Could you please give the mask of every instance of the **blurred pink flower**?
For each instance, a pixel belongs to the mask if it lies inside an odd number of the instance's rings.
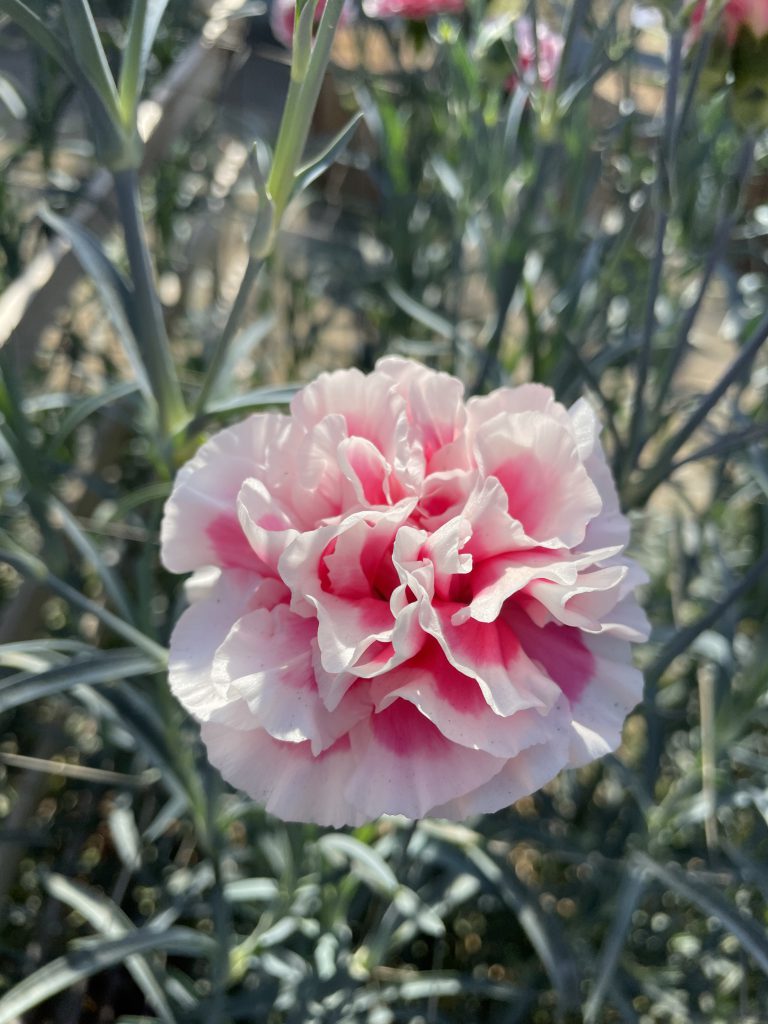
[[[631,664],[630,643],[647,637],[648,624],[633,594],[645,574],[623,554],[629,533],[598,436],[599,421],[584,399],[566,410],[543,385],[504,388],[465,403],[460,381],[401,358],[384,358],[369,376],[353,370],[324,374],[293,397],[290,416],[262,413],[215,434],[179,472],[161,526],[162,562],[173,573],[195,572],[188,584],[190,603],[171,636],[169,676],[173,693],[200,723],[210,759],[230,781],[283,819],[352,826],[386,813],[457,818],[506,806],[554,777],[564,767],[582,765],[618,746],[624,718],[641,697],[642,676]]]
[[[729,46],[733,46],[742,27],[748,28],[758,41],[768,35],[768,0],[727,0],[722,10],[722,22],[725,36]],[[686,41],[687,46],[692,45],[700,36],[707,7],[711,10],[717,10],[719,6],[716,0],[702,0],[698,1],[691,16],[691,30]]]
[[[557,75],[564,46],[564,40],[562,36],[547,27],[549,26],[538,20],[536,34],[538,46],[538,77],[544,89],[553,86]],[[515,36],[518,66],[522,79],[536,81],[536,49],[532,21],[526,15],[515,20]],[[516,76],[511,76],[507,86],[513,89],[517,81]]]
[[[292,44],[296,13],[296,0],[272,0],[269,18],[271,31],[275,38],[287,48],[291,48]],[[347,24],[353,19],[354,13],[352,4],[347,0],[342,8],[339,25]],[[319,0],[313,17],[315,25],[319,22],[326,5],[326,0]]]
[[[363,0],[363,9],[368,18],[377,19],[401,18],[413,21],[421,21],[442,14],[461,14],[465,8],[465,0]]]

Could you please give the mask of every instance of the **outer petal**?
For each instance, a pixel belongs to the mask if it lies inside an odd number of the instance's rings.
[[[344,790],[347,779],[357,770],[348,742],[345,737],[317,756],[313,756],[309,743],[286,743],[273,739],[266,731],[259,729],[237,730],[213,721],[203,725],[201,732],[211,761],[229,782],[241,789],[271,812],[284,820],[310,822],[336,828],[361,825],[372,818],[365,807],[355,807],[345,798]]]
[[[370,712],[370,704],[359,687],[350,689],[345,698],[333,712],[328,712],[319,695],[312,664],[312,642],[316,633],[316,622],[293,614],[286,604],[270,610],[261,609],[251,612],[238,620],[216,652],[212,673],[213,683],[243,697],[251,716],[251,726],[263,727],[273,738],[294,743],[310,740],[314,755],[330,746],[354,724]]]
[[[599,514],[589,522],[581,547],[586,550],[614,545],[625,547],[629,540],[629,520],[621,512],[617,491],[599,438],[600,426],[594,411],[587,401],[580,399],[568,410],[580,457],[602,500],[602,508]]]
[[[567,746],[559,732],[547,741],[527,748],[515,757],[507,761],[501,771],[486,783],[468,793],[431,808],[429,816],[461,820],[473,815],[492,812],[508,806],[517,800],[534,792],[553,779],[567,763]]]
[[[593,659],[593,675],[576,699],[572,700],[572,726],[569,759],[570,766],[577,767],[614,750],[620,745],[624,720],[642,698],[643,686],[643,675],[632,663],[631,647],[627,641],[608,636],[587,637],[584,642]]]
[[[185,573],[206,565],[260,569],[260,563],[251,550],[237,520],[236,499],[243,481],[250,476],[264,480],[274,494],[285,488],[290,469],[284,448],[290,425],[287,417],[272,412],[255,415],[214,435],[178,473],[171,496],[167,501],[161,526],[161,560],[170,572]]]
[[[182,614],[171,636],[169,658],[169,684],[173,693],[191,714],[202,721],[221,715],[232,721],[247,721],[248,711],[237,693],[233,693],[226,680],[214,680],[212,670],[216,651],[226,638],[235,621],[254,607],[270,607],[273,601],[287,594],[281,584],[271,580],[261,581],[252,574],[241,570],[226,570],[220,573],[213,584],[207,583],[205,595]]]
[[[395,384],[397,392],[405,398],[408,419],[413,429],[415,439],[421,445],[427,465],[427,472],[467,467],[467,449],[465,440],[458,446],[453,443],[461,438],[466,424],[466,413],[463,401],[464,386],[458,379],[402,358],[386,357],[376,363],[377,372],[390,377]],[[450,453],[443,451],[450,446]]]
[[[504,761],[485,752],[473,750],[451,743],[410,701],[398,700],[358,725],[349,734],[354,760],[354,770],[347,781],[345,795],[352,804],[361,808],[372,818],[387,813],[403,814],[409,817],[422,817],[436,804],[476,787],[489,779],[503,767]]]
[[[587,525],[603,508],[600,495],[580,460],[572,434],[568,427],[539,412],[527,412],[508,416],[500,415],[484,424],[475,438],[475,447],[482,472],[499,480],[507,494],[510,514],[521,523],[527,535],[545,546],[570,547],[583,542]]]

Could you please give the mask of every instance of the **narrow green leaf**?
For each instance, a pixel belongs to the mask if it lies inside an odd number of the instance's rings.
[[[663,866],[644,854],[637,853],[634,858],[637,869],[658,879],[708,916],[716,917],[723,927],[737,938],[743,947],[753,958],[763,972],[768,976],[768,939],[764,928],[752,918],[745,915],[711,884],[696,876],[695,872],[682,870],[678,865]]]
[[[124,127],[131,128],[135,127],[136,112],[143,88],[149,59],[154,41],[169,0],[134,0],[118,87],[120,104]]]
[[[387,293],[396,305],[415,320],[446,339],[452,338],[455,332],[453,326],[450,322],[409,295],[397,284],[390,282],[385,285]]]
[[[5,74],[0,74],[0,100],[6,107],[11,115],[18,121],[25,121],[28,115],[27,107],[22,97],[11,80]]]
[[[43,881],[46,889],[53,897],[79,913],[98,932],[110,939],[117,939],[137,931],[130,919],[120,908],[102,894],[89,890],[81,884],[54,873],[44,877]],[[144,957],[138,954],[126,958],[126,966],[147,1000],[160,1016],[164,1024],[175,1024],[176,1020],[161,985]]]
[[[62,6],[62,11],[70,39],[72,50],[77,56],[78,66],[86,76],[105,110],[110,116],[116,127],[120,124],[120,111],[117,91],[90,7],[87,0],[68,0]]]
[[[104,309],[120,339],[133,369],[138,385],[153,407],[154,399],[146,368],[140,353],[131,319],[131,293],[128,285],[106,255],[97,239],[90,232],[71,221],[60,217],[49,209],[43,208],[40,212],[41,218],[69,243],[83,268],[90,277],[100,296]]]
[[[576,975],[576,957],[528,891],[515,876],[503,871],[496,861],[477,846],[463,847],[464,854],[485,879],[490,882],[507,905],[512,909],[538,955],[557,993],[562,1007],[569,1008],[578,1004],[578,979]]]
[[[167,652],[162,646],[128,623],[102,606],[91,600],[50,572],[40,559],[19,547],[6,533],[0,531],[0,540],[5,546],[0,549],[0,560],[5,562],[24,575],[49,588],[74,606],[91,613],[106,626],[155,660],[156,665],[164,665],[167,661]]]
[[[265,877],[239,879],[225,884],[223,891],[226,900],[233,903],[244,902],[270,902],[278,898],[280,890],[277,882],[273,879]]]
[[[138,829],[130,800],[126,794],[121,794],[108,814],[108,822],[115,848],[126,870],[134,872],[138,869],[141,863],[141,843]]]
[[[32,40],[53,58],[55,62],[73,78],[77,80],[77,68],[69,53],[56,36],[30,7],[21,0],[0,0],[0,11],[6,14],[21,27]]]
[[[109,386],[97,394],[91,395],[79,401],[75,399],[70,404],[70,408],[63,418],[55,435],[49,443],[49,449],[54,452],[60,448],[76,428],[89,417],[105,406],[113,404],[135,393],[139,388],[139,384],[134,381],[126,381]]]
[[[363,115],[363,111],[358,111],[350,120],[333,138],[321,152],[298,168],[296,173],[295,184],[296,192],[299,193],[305,189],[318,178],[336,162],[346,149],[356,130],[357,126]]]
[[[106,565],[101,555],[76,519],[63,503],[51,496],[48,501],[48,506],[53,514],[54,526],[59,525],[73,546],[85,559],[99,576],[105,591],[118,614],[128,622],[133,622],[134,618],[126,592],[119,575]]]
[[[122,962],[128,957],[141,952],[156,950],[179,956],[211,958],[216,952],[216,944],[214,940],[189,928],[178,926],[159,931],[148,926],[113,941],[101,941],[96,945],[81,947],[67,955],[56,959],[37,970],[0,999],[0,1024],[14,1024],[21,1015],[82,980]]]
[[[340,856],[351,863],[353,871],[375,891],[387,896],[393,896],[398,888],[398,881],[391,868],[375,850],[351,836],[341,833],[330,833],[318,839],[317,846],[325,855]]]
[[[87,656],[76,656],[63,665],[58,665],[41,672],[20,672],[0,682],[0,714],[32,701],[57,694],[84,684],[96,685],[127,679],[137,675],[158,673],[163,670],[163,666],[146,653],[129,649],[103,652]]]
[[[213,403],[217,394],[221,399],[231,388],[234,369],[239,361],[246,359],[253,355],[259,348],[275,326],[276,320],[275,315],[270,313],[243,327],[233,339],[226,352],[211,393],[214,397]],[[208,401],[208,407],[210,410],[212,402]]]
[[[632,874],[625,879],[618,896],[616,911],[610,930],[604,942],[599,958],[594,985],[584,1008],[584,1024],[597,1024],[606,994],[619,957],[624,944],[627,931],[633,914],[644,888],[644,881],[640,875]]]
[[[270,405],[288,404],[302,385],[298,384],[288,384],[277,387],[266,387],[258,388],[234,397],[211,402],[207,406],[204,414],[196,421],[195,426],[199,426],[211,418],[229,414],[238,414]]]

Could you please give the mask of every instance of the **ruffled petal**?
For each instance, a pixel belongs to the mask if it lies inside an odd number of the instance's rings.
[[[285,446],[290,427],[289,418],[278,414],[266,413],[255,415],[214,435],[178,473],[172,493],[165,506],[161,529],[161,560],[169,571],[179,573],[189,572],[207,565],[251,569],[259,572],[263,567],[250,547],[237,519],[237,496],[245,479],[251,477],[261,479],[276,496],[285,491],[290,475],[289,461]]]
[[[347,780],[357,769],[347,738],[343,738],[317,756],[313,755],[309,743],[287,743],[276,740],[263,729],[237,730],[217,722],[209,722],[202,725],[201,734],[211,762],[231,784],[241,789],[271,813],[287,821],[312,822],[328,827],[358,826],[371,819],[366,807],[355,807],[345,798],[344,791]]]
[[[500,716],[490,708],[476,680],[460,672],[447,663],[442,651],[434,641],[429,641],[413,659],[373,681],[370,690],[377,711],[382,711],[398,699],[408,700],[451,741],[474,750],[483,750],[497,757],[512,758],[532,744],[542,743],[555,733],[561,734],[564,742],[570,723],[568,702],[561,699],[543,714],[533,710],[519,711],[507,717]]]

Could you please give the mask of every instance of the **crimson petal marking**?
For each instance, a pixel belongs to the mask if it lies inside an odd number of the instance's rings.
[[[526,534],[546,546],[570,548],[583,541],[588,522],[600,513],[603,500],[579,459],[573,435],[569,427],[542,413],[529,412],[510,415],[501,415],[485,424],[475,437],[475,448],[482,473],[499,479],[509,498],[509,514],[522,523]]]
[[[453,625],[452,618],[460,606],[446,602],[436,602],[431,606],[421,603],[421,625],[424,630],[436,638],[450,664],[466,675],[476,679],[489,705],[496,714],[506,717],[527,709],[549,710],[556,704],[560,694],[560,688],[531,660],[504,614],[492,623],[482,623],[471,619],[458,626]]]
[[[390,467],[379,450],[368,439],[353,437],[344,440],[339,444],[336,455],[340,469],[351,487],[355,501],[362,507],[367,508],[389,504],[390,500],[388,476]],[[351,500],[344,503],[347,508],[353,504]]]
[[[573,627],[551,623],[542,626],[536,625],[522,609],[510,607],[505,610],[505,616],[523,649],[531,660],[541,665],[548,675],[572,703],[579,698],[587,685],[594,677],[595,663],[581,630]]]
[[[257,610],[238,620],[216,653],[212,674],[214,683],[226,685],[245,700],[253,717],[252,724],[266,729],[274,738],[288,742],[311,741],[313,753],[318,753],[332,744],[371,709],[359,688],[350,692],[331,715],[320,698],[312,665],[311,646],[316,629],[316,623],[292,614],[286,604],[270,610]]]
[[[520,711],[508,717],[501,717],[491,710],[477,682],[448,664],[442,651],[434,640],[430,640],[413,659],[373,681],[370,691],[377,711],[382,711],[398,699],[408,700],[451,741],[471,749],[483,750],[497,757],[514,757],[527,747],[545,741],[558,731],[565,739],[571,722],[567,702],[562,699],[545,716],[533,710]]]
[[[177,474],[172,493],[165,506],[161,529],[161,560],[170,572],[184,573],[208,565],[248,565],[248,547],[237,524],[236,509],[237,495],[244,479],[254,477],[264,480],[273,494],[283,493],[285,485],[287,459],[283,452],[290,426],[288,418],[279,414],[264,413],[253,415],[244,421],[220,432],[203,444],[197,453]]]

